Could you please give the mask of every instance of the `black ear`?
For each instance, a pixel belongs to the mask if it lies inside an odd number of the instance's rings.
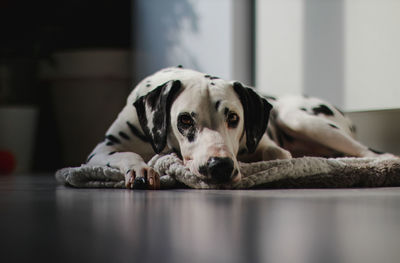
[[[246,143],[248,152],[251,153],[255,151],[258,144],[264,134],[266,130],[272,105],[267,102],[267,100],[261,97],[252,89],[247,87],[243,87],[242,83],[236,82],[232,84],[235,91],[238,95],[243,107],[244,111],[244,124],[246,135]]]
[[[134,102],[140,124],[143,131],[151,143],[154,151],[157,153],[161,153],[166,145],[168,128],[170,117],[170,109],[173,101],[181,87],[181,82],[178,80],[171,80],[157,87],[146,95],[139,98]]]

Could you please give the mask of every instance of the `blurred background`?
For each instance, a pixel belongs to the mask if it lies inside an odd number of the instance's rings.
[[[400,48],[400,1],[394,0],[155,0],[85,0],[54,1],[0,0],[0,173],[52,172],[61,167],[81,165],[97,142],[103,139],[106,130],[125,104],[126,97],[138,81],[162,67],[181,65],[228,79],[239,80],[272,95],[291,93],[320,97],[333,103],[349,114],[358,127],[359,140],[373,148],[400,154]]]

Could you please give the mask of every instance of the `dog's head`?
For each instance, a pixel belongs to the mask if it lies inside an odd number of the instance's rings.
[[[178,152],[181,156],[185,165],[189,167],[192,172],[202,179],[211,183],[222,184],[235,182],[241,179],[237,156],[240,151],[251,153],[255,151],[258,144],[266,129],[270,111],[272,107],[266,100],[262,98],[250,88],[245,87],[238,82],[230,83],[217,78],[211,82],[206,79],[188,81],[172,80],[158,87],[146,95],[138,99],[134,104],[136,108],[141,126],[146,135],[150,140],[156,154],[162,152],[167,145]]]

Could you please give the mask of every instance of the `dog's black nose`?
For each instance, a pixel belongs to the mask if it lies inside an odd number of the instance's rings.
[[[212,157],[208,160],[207,164],[208,172],[214,180],[218,183],[225,183],[230,181],[232,177],[232,174],[234,167],[233,159],[225,157],[224,158],[218,157]]]

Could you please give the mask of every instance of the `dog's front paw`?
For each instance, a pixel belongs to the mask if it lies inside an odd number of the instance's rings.
[[[160,177],[158,173],[152,168],[148,166],[135,166],[126,172],[125,179],[125,184],[127,188],[134,189],[148,189],[155,190],[160,189]]]

